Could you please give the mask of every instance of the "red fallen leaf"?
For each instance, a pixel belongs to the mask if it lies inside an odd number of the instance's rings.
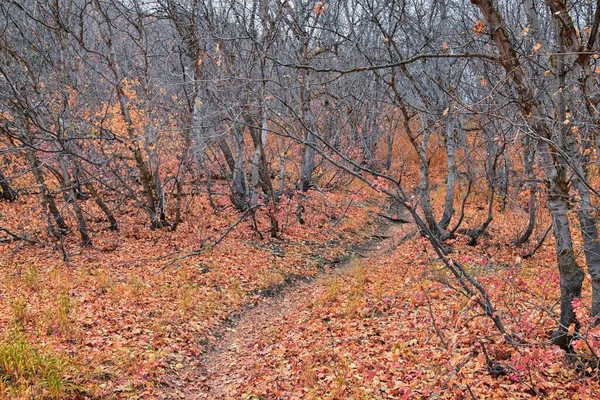
[[[367,372],[366,378],[368,382],[372,382],[374,378],[377,374],[378,373],[374,370],[372,370]]]
[[[411,390],[407,388],[404,392],[401,398],[402,400],[406,400],[409,399],[411,392]]]
[[[424,292],[422,291],[417,291],[414,296],[414,300],[417,305],[421,305],[425,304],[426,300],[426,296]]]

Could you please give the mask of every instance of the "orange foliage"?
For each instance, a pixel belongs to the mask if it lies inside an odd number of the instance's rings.
[[[129,398],[134,394],[147,398],[157,396],[172,375],[199,368],[198,357],[212,340],[210,333],[226,319],[261,300],[263,293],[290,279],[315,276],[324,265],[345,253],[348,245],[361,241],[370,234],[373,207],[361,201],[354,202],[338,225],[333,225],[332,218],[340,218],[349,201],[344,193],[322,194],[315,192],[303,200],[305,225],[300,226],[295,215],[297,197],[283,199],[279,217],[283,232],[283,239],[259,240],[249,221],[242,223],[215,248],[193,257],[186,257],[192,250],[211,243],[238,218],[235,212],[212,212],[205,196],[187,197],[183,222],[175,233],[139,227],[140,215],[128,206],[129,212],[120,216],[120,232],[105,231],[101,212],[90,199],[81,204],[91,216],[90,230],[94,233],[94,247],[81,251],[75,235],[67,237],[65,245],[72,258],[64,263],[59,252],[53,245],[43,247],[21,243],[3,244],[0,260],[0,286],[11,289],[0,291],[0,326],[10,330],[15,322],[11,304],[21,298],[26,299],[26,316],[23,321],[23,329],[33,342],[41,343],[57,352],[71,354],[80,374],[72,379],[93,396]],[[0,203],[0,215],[4,216],[2,226],[18,232],[37,232],[42,242],[51,243],[51,238],[45,233],[38,200],[33,196],[21,196],[16,204]],[[56,305],[65,295],[72,308],[68,315],[57,315]],[[269,225],[264,212],[258,212],[258,225],[263,229]],[[227,197],[218,197],[220,208],[228,204]],[[226,193],[226,186],[216,190]],[[70,215],[68,223],[75,225]]]

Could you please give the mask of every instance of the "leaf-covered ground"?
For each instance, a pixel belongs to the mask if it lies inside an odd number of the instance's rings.
[[[192,257],[190,252],[213,244],[241,215],[228,207],[224,196],[221,212],[212,210],[204,197],[188,198],[183,222],[176,232],[139,227],[140,216],[133,212],[121,219],[119,233],[105,230],[106,223],[100,219],[92,226],[94,246],[82,249],[74,238],[65,244],[69,255],[69,261],[63,261],[61,252],[45,233],[36,198],[22,196],[16,204],[0,203],[3,226],[15,232],[31,233],[30,237],[43,243],[34,245],[24,241],[0,244],[0,358],[3,347],[9,348],[17,334],[33,351],[21,363],[27,363],[45,353],[56,358],[62,367],[55,372],[61,387],[53,392],[42,375],[14,367],[14,360],[8,356],[0,359],[0,393],[8,398],[148,398],[177,397],[180,389],[194,383],[184,378],[188,375],[194,379],[201,366],[200,357],[215,340],[218,328],[267,296],[274,294],[291,282],[319,274],[325,265],[345,256],[353,245],[371,238],[375,222],[373,217],[376,207],[361,199],[352,200],[345,193],[325,194],[315,192],[303,201],[305,223],[301,225],[296,217],[297,198],[284,199],[279,217],[283,232],[281,238],[271,239],[266,232],[261,239],[253,229],[250,219],[243,221],[217,246]],[[264,213],[259,212],[257,223],[263,229],[269,226]],[[91,201],[85,207],[100,216]]]
[[[473,248],[464,235],[451,242],[453,255],[488,291],[507,328],[526,343],[517,347],[507,344],[473,300],[455,291],[456,283],[412,224],[392,225],[388,233],[377,229],[375,214],[382,210],[376,202],[344,193],[322,194],[315,191],[303,201],[305,225],[296,220],[297,198],[289,199],[278,216],[284,230],[281,238],[258,237],[249,220],[241,223],[215,248],[208,247],[240,217],[223,202],[221,211],[213,211],[202,196],[188,200],[184,222],[177,231],[139,229],[139,215],[132,213],[122,221],[119,233],[106,231],[100,218],[93,226],[94,246],[82,249],[75,241],[64,243],[70,256],[68,262],[44,232],[35,199],[22,197],[17,205],[0,203],[4,226],[17,232],[29,232],[41,245],[19,241],[0,245],[0,391],[5,398],[205,399],[311,399],[513,398],[596,399],[600,391],[595,363],[600,332],[586,325],[586,300],[576,306],[583,325],[581,338],[573,344],[578,355],[569,359],[548,341],[557,318],[559,285],[551,237],[530,260],[523,257],[545,230],[547,221],[541,216],[532,242],[520,248],[511,243],[521,230],[526,216],[522,211],[498,212],[487,236]],[[476,206],[470,204],[464,226],[477,226],[481,217]],[[264,213],[258,213],[258,227],[269,227]],[[188,256],[204,244],[205,250],[198,255]],[[379,234],[385,238],[381,243],[372,240]]]
[[[502,398],[597,399],[600,393],[597,371],[583,368],[580,358],[567,359],[564,352],[549,343],[550,328],[556,325],[558,278],[552,258],[552,242],[545,244],[535,258],[527,261],[520,256],[526,250],[498,240],[501,234],[510,237],[515,226],[511,224],[512,215],[498,217],[504,230],[493,229],[491,233],[496,239],[473,247],[466,245],[466,237],[453,242],[456,257],[484,284],[509,330],[527,343],[517,348],[506,343],[475,303],[450,287],[456,286],[424,239],[414,234],[409,240],[399,241],[415,227],[395,228],[383,249],[355,259],[345,269],[333,271],[314,283],[297,287],[282,300],[274,301],[251,313],[226,335],[221,346],[205,360],[207,370],[199,388],[199,398],[292,399],[477,399]],[[386,251],[395,242],[394,250]],[[596,337],[590,330],[588,338]]]

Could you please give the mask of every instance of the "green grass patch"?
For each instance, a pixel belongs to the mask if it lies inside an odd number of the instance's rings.
[[[15,331],[0,340],[0,397],[32,399],[57,399],[68,398],[75,393],[73,384],[66,378],[70,367],[69,363],[63,358],[56,355],[49,351],[32,346],[21,332]]]

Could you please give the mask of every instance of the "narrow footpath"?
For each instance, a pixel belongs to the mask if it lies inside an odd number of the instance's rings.
[[[365,264],[385,256],[417,232],[414,224],[388,222],[381,227],[380,240],[375,241],[355,251],[353,257],[334,269],[329,270],[310,282],[299,282],[287,288],[277,296],[263,298],[261,304],[243,313],[237,321],[224,331],[218,346],[203,356],[204,375],[196,388],[188,388],[184,394],[186,398],[209,399],[222,399],[239,398],[240,394],[237,389],[242,383],[253,381],[252,368],[247,367],[264,362],[262,355],[265,350],[265,342],[269,343],[268,337],[283,324],[305,300],[313,297],[315,293],[326,288],[335,280],[348,280],[356,270],[353,266],[359,263]],[[247,395],[251,398],[260,398]]]

